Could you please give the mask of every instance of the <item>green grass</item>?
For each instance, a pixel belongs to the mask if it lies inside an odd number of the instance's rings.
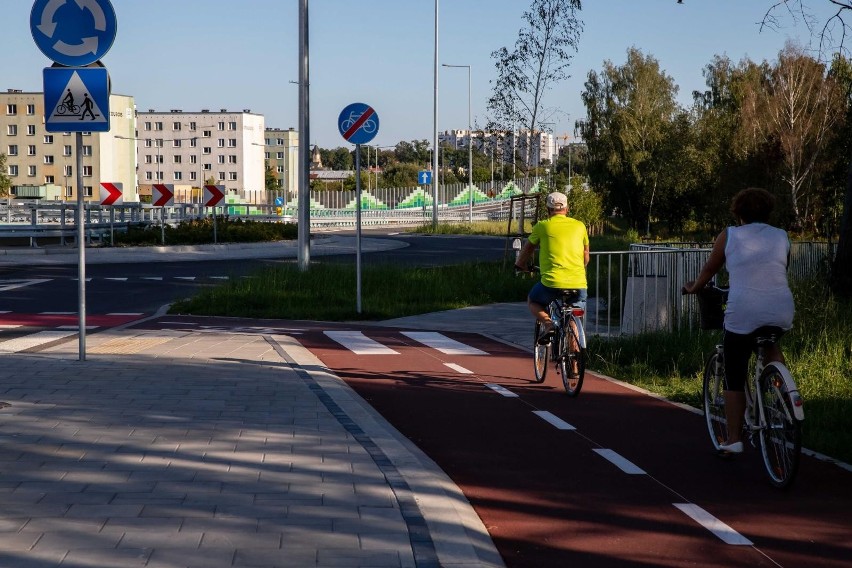
[[[467,222],[451,223],[439,223],[435,228],[429,223],[410,228],[407,232],[429,234],[479,235],[499,236],[506,237],[508,230],[508,225],[507,221],[476,221],[471,224]],[[529,220],[525,222],[525,232],[530,233],[533,224]],[[512,222],[512,235],[518,229],[518,222]]]

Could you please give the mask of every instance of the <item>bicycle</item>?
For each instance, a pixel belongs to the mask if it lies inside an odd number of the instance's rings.
[[[350,114],[348,118],[341,123],[341,129],[344,131],[348,131],[360,118],[363,114],[356,114],[353,110]],[[368,119],[362,124],[361,128],[367,133],[373,133],[376,129],[376,123],[372,119]]]
[[[73,115],[78,115],[80,112],[80,105],[73,105],[63,102],[58,105],[56,110],[58,115],[62,115],[68,112]]]
[[[803,400],[788,368],[782,362],[771,362],[764,364],[764,353],[767,346],[774,345],[783,333],[780,328],[767,326],[757,329],[757,356],[753,377],[745,382],[746,405],[743,431],[753,447],[757,447],[755,435],[759,440],[763,461],[772,485],[778,488],[786,488],[792,484],[797,474],[801,452],[801,424],[804,419]],[[720,446],[728,437],[724,395],[725,382],[723,345],[718,344],[708,358],[705,366],[702,391],[705,420],[714,448],[720,451]],[[701,329],[721,329],[723,317],[718,316],[727,300],[727,290],[710,285],[697,293],[702,322]]]
[[[534,339],[534,369],[537,384],[545,380],[549,361],[554,362],[561,377],[563,385],[568,396],[575,397],[579,394],[583,384],[587,356],[585,331],[582,320],[585,314],[585,306],[578,302],[579,290],[573,289],[562,290],[562,295],[546,307],[555,328],[552,339],[545,344],[540,344],[539,340],[544,326],[536,320]]]

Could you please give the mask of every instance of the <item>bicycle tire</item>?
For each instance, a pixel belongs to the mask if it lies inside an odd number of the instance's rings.
[[[783,376],[777,368],[771,364],[764,369],[759,379],[760,395],[762,399],[765,422],[765,427],[760,430],[760,441],[762,457],[772,485],[778,488],[787,488],[794,482],[798,470],[801,452],[801,423],[794,415]]]
[[[579,346],[579,335],[577,330],[578,322],[572,317],[567,319],[567,328],[561,341],[562,347],[559,360],[559,366],[563,384],[566,394],[570,397],[578,396],[582,388],[584,378],[586,361],[586,349]],[[576,350],[572,347],[578,346]]]
[[[720,353],[714,353],[708,358],[705,368],[702,388],[704,413],[706,424],[714,449],[719,450],[720,444],[726,441],[728,437],[727,422],[725,411],[724,386],[724,370],[717,378],[715,370]]]
[[[533,349],[534,360],[535,382],[540,383],[544,382],[547,373],[547,369],[551,353],[551,343],[542,345],[537,342],[542,329],[542,324],[536,320],[533,340],[534,350]]]

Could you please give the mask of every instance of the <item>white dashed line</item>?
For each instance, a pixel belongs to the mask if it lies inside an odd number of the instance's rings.
[[[197,278],[194,276],[176,276],[173,278],[180,280],[194,281]]]
[[[80,328],[79,327],[78,325],[65,325],[61,326],[57,326],[56,329],[61,330],[72,330],[76,331]],[[98,326],[86,326],[87,331],[88,330],[92,330],[97,329],[100,327]]]
[[[0,352],[5,353],[15,353],[53,341],[73,336],[77,333],[73,332],[61,331],[43,331],[0,343]]]
[[[734,545],[743,545],[750,546],[754,544],[742,535],[697,505],[685,503],[676,503],[673,505],[701,525],[727,544]]]
[[[515,398],[519,397],[519,395],[499,385],[490,383],[485,385],[485,386],[501,395],[505,397],[511,398]]]
[[[416,341],[441,352],[450,355],[487,355],[487,353],[475,348],[456,341],[440,333],[434,332],[421,332],[403,331],[402,334]]]
[[[564,421],[548,411],[533,411],[533,413],[552,425],[558,429],[563,430],[577,430],[574,426]]]
[[[646,475],[646,472],[634,464],[611,449],[594,449],[594,451],[615,465],[625,473],[633,475]]]
[[[163,277],[144,277],[141,279],[145,280],[162,281],[163,279]]]
[[[74,315],[78,312],[74,312],[54,311],[56,312],[51,311],[47,311],[45,312],[40,312],[39,315]]]
[[[126,277],[106,277],[103,279],[111,281],[121,281],[123,282],[128,280],[128,278]]]
[[[144,315],[143,313],[117,312],[111,312],[113,313],[108,313],[105,315],[112,316],[139,316]]]
[[[324,334],[335,341],[339,343],[354,353],[360,355],[397,355],[399,353],[367,337],[361,331],[325,331]]]
[[[452,363],[444,363],[444,365],[457,372],[461,374],[473,374],[473,371],[471,371],[459,365]]]

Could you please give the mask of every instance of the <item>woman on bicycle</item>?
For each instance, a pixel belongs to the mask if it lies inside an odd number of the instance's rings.
[[[722,231],[716,239],[710,256],[696,279],[685,284],[682,292],[689,294],[699,292],[725,264],[729,275],[729,295],[724,322],[725,409],[728,438],[719,448],[728,453],[740,453],[744,450],[741,438],[746,404],[744,390],[750,356],[756,349],[756,329],[766,326],[778,327],[785,331],[792,327],[794,304],[786,273],[790,248],[789,239],[785,231],[767,224],[774,207],[775,199],[767,190],[756,188],[748,188],[737,193],[732,199],[731,210],[738,224]],[[780,348],[777,343],[765,350],[765,362],[784,361]]]

